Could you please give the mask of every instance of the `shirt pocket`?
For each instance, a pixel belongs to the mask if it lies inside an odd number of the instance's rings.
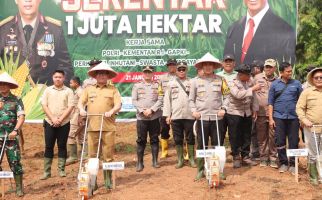
[[[139,99],[144,98],[145,92],[146,91],[142,88],[140,88],[137,90],[138,96],[138,98],[141,98]]]
[[[317,105],[318,107],[318,98],[313,96],[309,96],[307,99],[307,108],[314,108],[315,106],[315,109]]]
[[[171,97],[173,100],[178,98],[179,94],[179,91],[177,87],[171,87]]]
[[[94,103],[93,102],[97,99],[97,94],[95,93],[90,93],[88,97],[90,102]]]
[[[197,100],[200,101],[205,101],[206,94],[206,90],[205,87],[200,87],[202,88],[198,88],[197,91]]]

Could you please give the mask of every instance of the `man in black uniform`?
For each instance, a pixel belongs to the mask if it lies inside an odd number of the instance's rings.
[[[10,56],[10,52],[14,51],[14,59],[20,54],[19,65],[23,63],[26,60],[29,66],[32,80],[36,83],[46,83],[48,86],[53,84],[51,76],[56,69],[63,70],[66,75],[65,84],[68,84],[70,79],[73,75],[73,70],[60,21],[49,17],[42,16],[39,11],[39,6],[42,0],[32,0],[28,1],[22,0],[16,0],[18,11],[17,15],[8,17],[0,22],[0,54],[2,58],[5,54]]]

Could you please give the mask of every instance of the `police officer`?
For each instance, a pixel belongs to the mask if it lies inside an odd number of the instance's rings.
[[[230,94],[227,99],[228,104],[227,108],[227,117],[229,129],[229,137],[232,151],[233,161],[233,167],[237,168],[241,167],[240,153],[242,158],[243,163],[250,165],[256,165],[257,163],[251,160],[249,156],[250,151],[250,147],[252,124],[252,115],[255,119],[257,116],[258,107],[258,103],[256,100],[254,92],[261,88],[260,84],[254,85],[251,76],[251,70],[250,65],[242,64],[235,69],[238,73],[235,79],[228,83],[230,88]]]
[[[87,87],[83,92],[78,104],[78,107],[82,116],[86,116],[87,113],[92,114],[104,114],[104,120],[102,130],[102,151],[104,162],[110,162],[114,160],[115,138],[116,124],[115,120],[116,118],[116,114],[121,108],[121,98],[120,94],[118,90],[115,86],[108,84],[108,80],[114,78],[117,74],[110,66],[105,63],[101,63],[88,71],[88,75],[96,79],[97,83],[94,85]],[[100,116],[89,116],[88,127],[88,153],[90,158],[95,158],[96,156],[98,144],[101,120]],[[112,174],[112,170],[104,170],[104,184],[107,189],[112,189],[112,179],[111,181]],[[85,111],[85,106],[87,106],[87,111]]]
[[[139,172],[143,170],[144,166],[143,162],[144,152],[146,146],[147,140],[147,134],[149,133],[151,147],[152,153],[152,166],[155,168],[159,168],[158,160],[159,144],[158,133],[159,135],[160,127],[159,119],[162,115],[161,106],[163,97],[159,96],[158,91],[158,83],[153,81],[153,72],[154,70],[152,66],[146,66],[143,70],[143,81],[134,84],[132,91],[132,102],[137,110],[136,116],[137,118],[137,155],[138,159],[136,171]]]
[[[168,72],[160,77],[159,84],[159,95],[163,97],[165,93],[168,88],[168,82],[176,78],[176,71],[177,63],[176,59],[169,59],[166,64],[167,66]],[[168,140],[170,137],[169,133],[170,129],[169,123],[168,125],[166,122],[166,117],[161,117],[160,121],[161,129],[161,147],[162,151],[161,154],[161,158],[164,158],[168,156]]]
[[[189,105],[189,96],[190,84],[189,80],[187,76],[188,67],[186,62],[179,62],[177,68],[177,78],[173,80],[168,83],[168,89],[165,94],[164,99],[163,116],[165,116],[168,124],[171,124],[173,131],[173,136],[175,141],[177,154],[178,158],[178,163],[175,168],[182,168],[184,163],[183,151],[183,147],[184,133],[185,133],[188,146],[188,151],[190,166],[195,168],[196,166],[194,159],[194,147],[195,141],[193,133],[193,125],[194,119],[191,112]]]
[[[4,54],[9,55],[13,50],[15,59],[20,54],[19,65],[23,63],[26,60],[29,65],[31,78],[36,83],[47,83],[48,86],[53,84],[51,77],[54,71],[57,69],[63,70],[66,74],[65,85],[69,84],[69,80],[73,75],[73,70],[60,21],[49,17],[44,17],[39,11],[39,6],[42,0],[33,0],[29,1],[21,0],[15,0],[18,8],[18,14],[15,16],[11,16],[5,19],[0,22],[0,52],[1,58]]]
[[[189,99],[189,103],[193,117],[198,120],[197,123],[198,128],[197,135],[198,149],[203,149],[202,135],[201,126],[201,113],[203,116],[203,124],[205,140],[205,145],[209,146],[208,145],[209,137],[211,138],[211,145],[213,146],[218,145],[217,133],[216,120],[215,116],[208,116],[211,114],[218,114],[218,119],[219,131],[222,131],[222,120],[225,113],[225,109],[222,100],[222,92],[224,79],[214,74],[214,70],[215,70],[221,67],[220,61],[209,53],[207,53],[200,59],[196,62],[195,67],[203,69],[204,75],[191,80]],[[197,173],[196,180],[200,180],[204,175],[204,158],[197,158]]]
[[[23,178],[23,171],[22,166],[20,160],[21,159],[20,152],[18,137],[18,131],[22,126],[24,122],[25,118],[24,107],[22,101],[11,93],[9,89],[14,89],[18,88],[17,82],[4,71],[0,76],[0,149],[2,149],[5,144],[5,152],[7,155],[7,159],[10,167],[13,172],[16,185],[16,192],[17,196],[23,196],[23,184],[22,186]],[[4,145],[5,135],[8,134],[6,142]],[[0,166],[2,162],[3,154],[0,160]],[[1,165],[0,167],[0,171],[2,171]]]

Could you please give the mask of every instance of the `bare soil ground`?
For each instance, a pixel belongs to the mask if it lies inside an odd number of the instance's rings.
[[[149,147],[146,151],[144,172],[139,173],[135,172],[136,155],[135,150],[136,130],[135,123],[119,123],[117,132],[116,161],[125,161],[126,165],[126,169],[122,171],[118,171],[116,177],[116,183],[117,185],[115,190],[106,190],[103,185],[103,175],[101,169],[98,176],[99,189],[95,193],[92,199],[113,200],[129,200],[133,199],[146,200],[174,200],[178,199],[193,200],[238,199],[242,200],[249,199],[272,200],[276,199],[281,200],[322,200],[322,185],[315,187],[309,185],[305,159],[300,159],[300,178],[299,183],[296,183],[293,176],[289,173],[280,174],[277,170],[269,167],[263,168],[258,166],[254,167],[243,167],[239,169],[233,169],[230,155],[226,164],[225,171],[227,177],[220,188],[209,189],[205,180],[198,182],[193,181],[196,174],[196,170],[186,166],[180,169],[175,169],[176,159],[176,154],[174,148],[173,139],[170,144],[170,157],[160,161],[161,168],[155,169],[151,167],[151,155]],[[6,195],[4,199],[11,200],[17,199],[44,200],[50,199],[57,200],[65,200],[80,199],[78,196],[77,184],[78,164],[74,164],[70,166],[66,167],[67,177],[63,178],[58,177],[57,168],[57,161],[56,156],[52,167],[52,178],[44,181],[39,180],[43,172],[43,153],[44,147],[43,130],[41,124],[25,124],[23,128],[25,140],[25,148],[22,161],[24,169],[24,188],[25,196],[22,198],[17,198],[14,193]],[[4,170],[10,170],[4,158],[3,164]],[[10,181],[5,179],[6,189],[10,188]],[[13,179],[11,184],[14,185]]]

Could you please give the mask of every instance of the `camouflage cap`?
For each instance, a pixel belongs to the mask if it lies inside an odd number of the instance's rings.
[[[266,60],[265,61],[264,66],[268,66],[275,67],[277,66],[277,64],[276,60],[272,59],[268,59]]]

